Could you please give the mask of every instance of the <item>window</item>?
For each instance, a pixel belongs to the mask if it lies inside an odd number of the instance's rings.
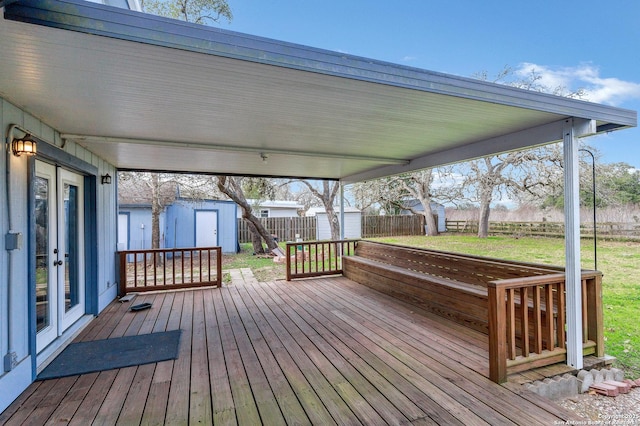
[[[267,209],[261,209],[260,212],[260,217],[263,218],[268,218],[269,216],[269,210]]]

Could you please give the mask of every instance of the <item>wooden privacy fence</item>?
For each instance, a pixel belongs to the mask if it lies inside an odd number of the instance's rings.
[[[363,215],[361,223],[361,234],[362,238],[417,235],[424,235],[424,218],[420,215],[407,215],[379,216]],[[277,236],[280,241],[295,241],[298,234],[304,241],[316,240],[316,217],[288,217],[286,218],[260,218],[261,222],[270,233]],[[251,243],[251,235],[244,219],[238,219],[238,243]]]
[[[272,217],[270,218],[260,218],[261,222],[268,232],[278,237],[279,241],[295,241],[298,234],[304,240],[316,240],[316,217]],[[238,243],[247,243],[251,242],[251,235],[245,220],[237,219],[238,239]]]
[[[340,240],[336,241],[307,242],[295,243],[288,243],[286,246],[286,277],[287,281],[298,278],[302,278],[322,276],[342,274],[342,258],[353,254],[357,240]]]
[[[118,251],[119,258],[120,295],[132,292],[139,292],[208,286],[220,287],[222,283],[222,254],[221,247],[203,247],[195,248],[158,249]]]
[[[368,238],[398,236],[425,235],[423,215],[405,215],[383,216],[374,216],[368,215],[362,217],[362,238]]]

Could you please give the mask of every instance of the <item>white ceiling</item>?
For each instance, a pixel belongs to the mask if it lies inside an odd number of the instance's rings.
[[[637,117],[634,112],[390,64],[173,21],[75,0],[55,1],[28,0],[7,7],[11,18],[42,23],[46,26],[0,19],[0,94],[59,131],[63,137],[79,143],[119,168],[249,175],[264,175],[359,180],[560,140],[562,121],[571,117],[594,121],[600,131],[636,125]],[[33,8],[53,8],[57,13]]]

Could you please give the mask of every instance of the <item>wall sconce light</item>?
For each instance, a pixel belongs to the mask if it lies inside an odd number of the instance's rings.
[[[112,183],[112,179],[110,175],[108,173],[106,174],[101,176],[101,184],[105,185],[105,184],[109,185]]]
[[[12,147],[12,151],[15,156],[19,156],[23,154],[28,155],[35,155],[37,152],[37,142],[30,134],[26,134],[23,138],[14,138],[11,145]]]
[[[269,157],[270,156],[266,153],[260,153],[260,156],[263,163],[267,163],[267,161]]]

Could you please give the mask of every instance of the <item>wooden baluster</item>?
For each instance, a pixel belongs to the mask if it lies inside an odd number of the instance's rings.
[[[545,298],[545,338],[547,342],[546,346],[547,350],[553,350],[555,346],[554,325],[554,313],[555,309],[553,298],[553,284],[548,284],[544,286]]]
[[[507,301],[506,302],[506,317],[508,358],[512,360],[516,358],[517,354],[516,343],[516,328],[515,297],[515,289],[511,288],[506,290]]]
[[[529,329],[528,306],[528,288],[523,286],[520,290],[521,330],[521,338],[522,356],[528,357],[530,352],[529,341]]]
[[[582,292],[581,291],[582,301],[582,318],[583,326],[582,324],[583,338],[583,343],[586,343],[588,340],[588,315],[587,306],[588,308],[587,301],[587,291],[586,280],[582,278],[581,282]]]
[[[556,293],[557,297],[557,324],[556,328],[557,336],[557,346],[562,349],[566,349],[566,333],[565,329],[566,323],[566,301],[565,286],[565,282],[559,282],[557,285],[557,289]]]
[[[533,339],[534,347],[533,349],[536,354],[542,354],[542,328],[541,311],[541,307],[540,286],[537,285],[532,288],[533,308],[533,320],[534,324],[533,334],[534,332]]]

